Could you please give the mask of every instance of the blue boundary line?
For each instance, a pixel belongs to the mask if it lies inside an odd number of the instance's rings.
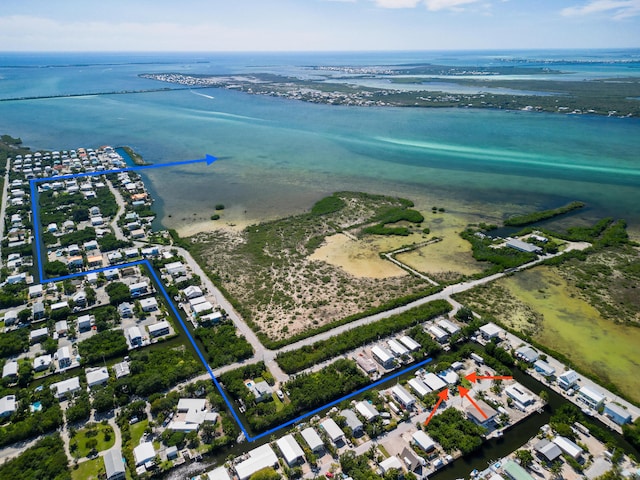
[[[37,184],[43,182],[89,176],[96,176],[150,168],[155,168],[201,162],[206,161],[208,165],[216,159],[208,154],[205,159],[126,168],[99,172],[92,172],[30,180],[31,201],[34,232],[34,240],[38,265],[39,280],[42,284],[85,276],[91,273],[99,273],[108,270],[121,269],[133,266],[142,265],[146,267],[193,347],[223,399],[237,424],[248,442],[254,442],[271,434],[299,422],[324,410],[332,407],[391,380],[431,362],[431,357],[418,363],[384,378],[313,410],[303,414],[278,426],[252,437],[247,430],[238,416],[232,403],[227,396],[215,375],[185,324],[173,301],[170,297],[158,275],[149,260],[145,259],[92,270],[79,272],[64,276],[52,278],[45,278],[43,268],[37,196]]]

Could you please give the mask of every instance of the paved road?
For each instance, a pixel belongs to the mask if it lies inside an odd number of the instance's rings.
[[[109,179],[105,178],[105,181],[108,187],[115,198],[118,206],[118,211],[110,223],[110,225],[115,235],[118,240],[128,240],[125,236],[120,228],[117,223],[119,219],[124,212],[126,207],[126,204],[119,190],[115,188]]]
[[[5,213],[8,200],[9,175],[9,171],[10,163],[8,158],[5,165],[6,171],[3,184],[2,195],[1,195],[0,216],[0,239],[4,239],[5,221]],[[2,267],[2,257],[0,253],[0,267]],[[0,246],[1,249],[1,243]]]
[[[264,347],[255,334],[211,281],[200,267],[186,250],[178,248],[179,252],[194,272],[200,276],[209,292],[213,292],[217,302],[224,308],[240,332],[247,339],[254,349],[254,356],[250,359],[221,367],[214,372],[217,376],[227,371],[232,370],[241,366],[264,361],[278,382],[283,383],[289,379],[288,375],[284,373],[275,360],[278,353],[288,351],[295,350],[322,340],[326,340],[356,327],[373,323],[393,315],[405,312],[416,307],[438,299],[447,300],[454,308],[453,313],[457,312],[462,305],[451,298],[452,295],[492,282],[509,274],[503,272],[472,281],[452,285],[435,294],[420,299],[403,306],[360,319],[288,345],[274,351]],[[515,271],[520,271],[536,265],[547,259],[560,255],[560,252],[556,254],[549,254],[527,264],[518,267]],[[583,250],[591,245],[585,242],[570,242],[565,252],[576,249]],[[192,380],[192,382],[209,378],[209,375],[202,375]]]

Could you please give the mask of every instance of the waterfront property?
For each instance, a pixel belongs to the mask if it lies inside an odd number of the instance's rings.
[[[278,466],[278,459],[270,445],[266,444],[248,452],[248,459],[241,462],[235,465],[235,469],[238,476],[239,480],[247,480],[255,473],[265,468],[270,467],[274,468]]]
[[[605,404],[603,413],[610,418],[619,425],[623,425],[631,422],[632,416],[630,412],[619,405],[610,401],[609,403]]]

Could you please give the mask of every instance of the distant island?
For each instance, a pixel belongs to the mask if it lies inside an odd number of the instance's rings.
[[[495,67],[467,66],[446,66],[426,64],[399,66],[312,66],[306,68],[314,72],[314,78],[305,78],[267,73],[216,75],[189,74],[176,72],[139,74],[140,77],[195,88],[215,87],[241,91],[249,94],[273,96],[315,103],[356,106],[433,107],[452,107],[500,109],[549,112],[571,114],[591,114],[626,117],[640,117],[640,81],[636,78],[597,79],[585,81],[560,78],[566,74],[544,67],[499,66]]]

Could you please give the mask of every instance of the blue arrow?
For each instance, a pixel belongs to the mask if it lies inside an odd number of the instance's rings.
[[[156,164],[129,167],[122,170],[132,170],[152,168],[156,168],[183,165],[195,163],[206,162],[207,166],[211,164],[217,160],[217,158],[207,153],[204,158],[200,159],[179,161],[175,162]]]
[[[30,180],[31,204],[33,218],[35,247],[40,280],[43,284],[46,280],[44,273],[44,265],[42,255],[40,240],[40,233],[39,215],[37,200],[37,184],[52,181],[63,180],[81,177],[89,177],[126,172],[128,171],[176,166],[199,163],[205,163],[210,166],[218,158],[206,153],[204,158],[198,159],[155,164],[129,167],[118,169],[90,172],[83,172],[72,174],[50,177],[38,178]],[[71,278],[77,275],[72,275],[67,278]]]

